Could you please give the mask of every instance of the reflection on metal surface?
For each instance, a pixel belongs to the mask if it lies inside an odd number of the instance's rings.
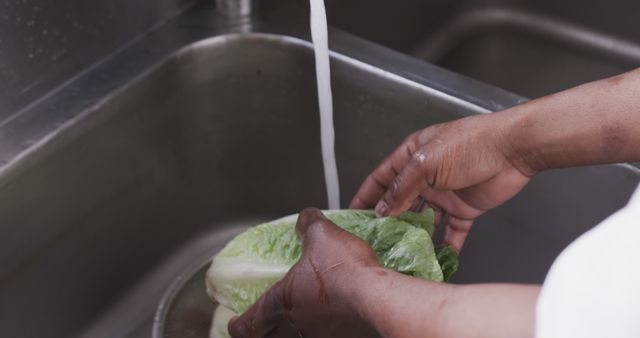
[[[528,97],[535,98],[590,81],[621,73],[640,66],[640,43],[624,39],[564,21],[529,12],[513,9],[495,8],[468,11],[460,14],[419,43],[413,54],[425,60],[439,64],[459,72]]]
[[[633,0],[618,0],[611,2],[588,0],[577,2],[569,0],[546,1],[528,0],[480,0],[476,1],[412,0],[400,1],[389,7],[389,2],[360,0],[342,1],[327,0],[330,20],[335,26],[407,53],[416,51],[427,60],[437,60],[438,65],[527,97],[533,98],[622,72],[638,66],[638,47],[640,43],[640,30],[636,29],[640,2]]]
[[[189,334],[194,338],[207,338],[211,329],[213,315],[216,306],[207,295],[205,282],[206,272],[210,264],[210,257],[192,267],[179,275],[160,302],[154,319],[153,338],[183,338]]]
[[[51,1],[46,0],[12,1],[0,1],[0,77],[2,81],[0,88],[0,122],[27,106],[33,101],[67,81],[121,46],[165,19],[175,15],[195,0],[150,0],[140,1],[118,0],[88,1],[81,0]]]
[[[412,54],[433,62],[439,62],[459,44],[464,40],[495,31],[510,31],[521,34],[527,34],[533,37],[556,42],[568,47],[575,48],[620,62],[632,65],[640,65],[640,45],[638,44],[572,24],[539,15],[515,10],[499,9],[491,9],[471,12],[458,17],[442,29],[431,38],[421,43]]]
[[[216,9],[222,14],[229,17],[242,17],[249,16],[255,9],[256,3],[257,5],[257,0],[216,0]]]

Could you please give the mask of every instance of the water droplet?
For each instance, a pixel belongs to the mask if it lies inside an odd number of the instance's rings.
[[[32,59],[34,58],[34,54],[33,53],[29,53],[28,56],[31,60]]]
[[[59,51],[51,56],[51,60],[54,61],[58,60],[61,57],[66,54],[67,50],[65,49],[63,49]]]
[[[32,26],[35,24],[34,20],[30,20],[27,22],[27,26],[31,27]]]
[[[45,28],[45,30],[42,30],[42,35],[46,36],[47,34],[48,36],[48,32]]]

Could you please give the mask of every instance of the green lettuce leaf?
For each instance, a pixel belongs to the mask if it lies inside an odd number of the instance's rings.
[[[216,301],[237,313],[244,313],[270,287],[284,276],[300,257],[302,246],[295,233],[296,214],[288,217],[256,226],[237,236],[214,258],[211,266],[207,273],[207,292]],[[339,226],[366,241],[376,253],[383,266],[411,276],[437,281],[442,281],[451,274],[452,259],[458,259],[443,250],[443,256],[447,265],[447,274],[443,273],[430,235],[433,231],[433,211],[429,210],[422,213],[407,212],[397,217],[376,218],[373,211],[351,210],[324,211],[324,215]]]
[[[451,277],[458,269],[458,256],[456,252],[452,246],[439,246],[436,250],[437,259],[442,270],[445,281],[448,281]]]

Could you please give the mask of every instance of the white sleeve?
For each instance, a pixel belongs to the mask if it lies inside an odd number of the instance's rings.
[[[640,189],[626,208],[620,211],[572,243],[556,260],[546,278],[538,301],[536,313],[536,338],[570,338],[575,337],[586,338],[597,337],[640,338]]]

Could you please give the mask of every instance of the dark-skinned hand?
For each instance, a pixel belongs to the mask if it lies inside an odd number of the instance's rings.
[[[324,217],[318,209],[306,209],[301,212],[296,225],[296,231],[303,244],[303,251],[299,261],[282,280],[277,283],[258,300],[256,304],[239,317],[232,320],[229,326],[229,331],[233,338],[267,338],[287,337],[322,338],[331,337],[340,338],[377,337],[376,333],[360,315],[356,305],[353,289],[359,283],[367,283],[361,278],[354,277],[362,268],[381,267],[375,254],[366,242],[339,227]]]
[[[510,147],[506,131],[511,119],[507,116],[499,114],[474,116],[447,123],[432,126],[411,135],[367,177],[352,201],[350,207],[356,209],[375,208],[378,216],[396,215],[413,207],[420,195],[436,211],[436,222],[439,222],[444,211],[449,215],[442,242],[453,246],[459,252],[462,247],[474,220],[483,213],[498,206],[514,196],[527,184],[534,173],[510,158]]]

